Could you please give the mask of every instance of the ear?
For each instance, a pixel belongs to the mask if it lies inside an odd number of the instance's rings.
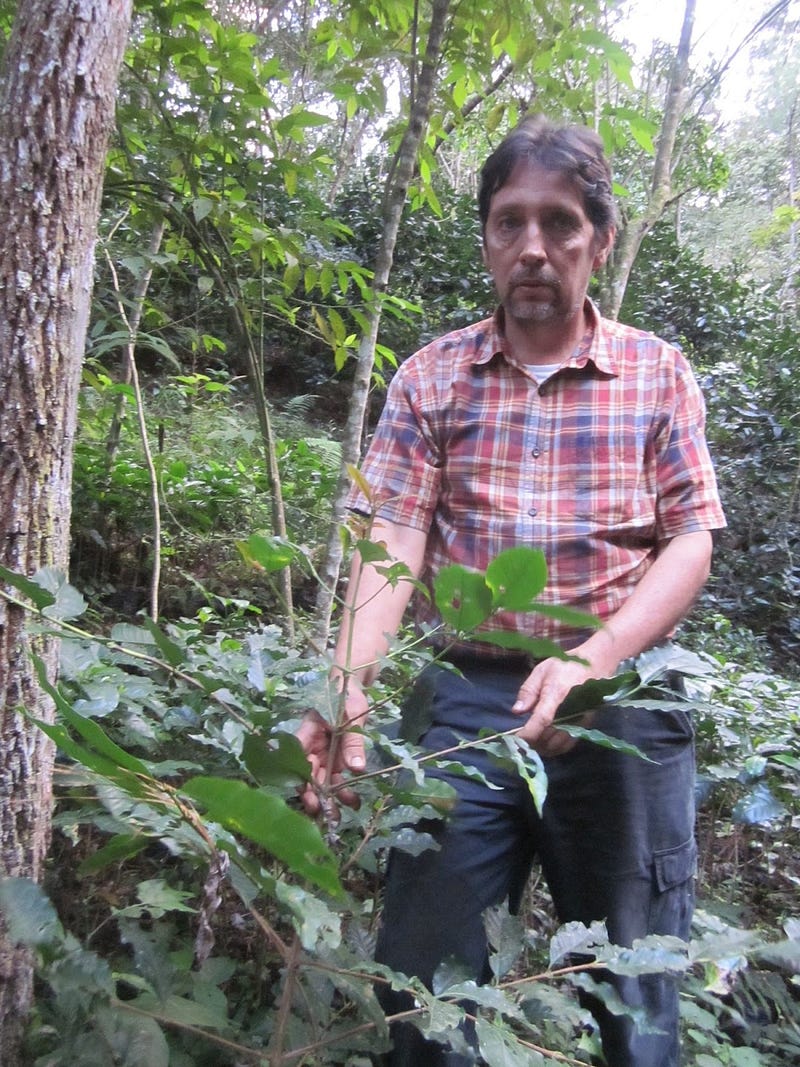
[[[613,247],[616,235],[616,228],[611,226],[606,234],[598,238],[598,246],[596,250],[593,262],[593,269],[598,270],[605,264],[610,254]]]
[[[488,271],[490,269],[487,254],[485,235],[481,242],[481,250],[482,260],[485,267]]]

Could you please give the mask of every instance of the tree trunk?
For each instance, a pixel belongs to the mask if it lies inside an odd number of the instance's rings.
[[[691,44],[695,11],[695,0],[686,0],[680,40],[671,71],[660,134],[658,139],[652,180],[647,203],[643,211],[627,220],[620,229],[615,250],[607,266],[599,300],[603,314],[615,320],[618,315],[632,267],[644,238],[666,210],[672,195],[672,173],[678,127],[686,111],[688,100]]]
[[[108,133],[113,117],[115,87],[131,16],[131,0],[26,0],[20,6],[6,51],[0,87],[0,540],[0,563],[29,576],[45,565],[67,570],[73,445],[78,390],[90,302],[94,245]],[[57,645],[51,638],[25,636],[23,612],[0,596],[0,875],[39,878],[49,839],[53,753],[47,740],[19,713],[22,708],[46,720],[53,714],[33,675],[31,651],[41,657],[52,680],[56,669]],[[0,1063],[19,1063],[18,1044],[32,994],[32,968],[29,956],[7,941],[0,930]]]
[[[383,226],[377,252],[372,290],[374,299],[368,316],[369,326],[361,340],[343,440],[342,468],[334,501],[332,521],[324,563],[320,570],[322,581],[317,599],[313,640],[317,648],[324,649],[327,643],[333,600],[340,570],[343,551],[339,528],[345,513],[344,503],[349,486],[348,465],[358,465],[382,309],[381,299],[389,281],[402,213],[421,143],[430,118],[438,67],[451,0],[434,0],[424,58],[418,77],[413,81],[414,93],[410,104],[408,123],[386,185],[383,208]]]

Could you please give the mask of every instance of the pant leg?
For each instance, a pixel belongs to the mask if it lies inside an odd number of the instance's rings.
[[[683,710],[655,711],[632,708],[608,708],[597,713],[595,728],[636,744],[654,763],[581,742],[567,755],[547,762],[549,788],[544,813],[540,856],[561,922],[606,920],[611,942],[625,946],[651,933],[689,938],[696,850],[694,835],[694,757],[692,727]],[[677,982],[663,975],[626,978],[607,976],[628,1006],[645,1009],[657,1033],[639,1032],[629,1017],[612,1015],[598,1001],[589,1004],[600,1026],[605,1057],[610,1067],[675,1067],[679,1062]]]
[[[419,826],[432,834],[439,847],[416,856],[395,849],[390,857],[376,958],[396,970],[418,977],[431,989],[438,965],[451,958],[475,981],[486,981],[490,977],[487,942],[483,922],[483,910],[509,899],[518,905],[529,871],[533,852],[521,797],[528,790],[517,775],[499,768],[483,753],[472,751],[461,756],[461,761],[479,768],[500,789],[491,789],[477,781],[443,771],[433,773],[453,786],[459,797],[448,818]],[[522,678],[512,679],[483,671],[471,680],[440,669],[434,674],[434,722],[421,741],[430,751],[448,748],[461,738],[476,737],[481,729],[502,730],[514,725],[509,709]],[[449,1051],[437,1042],[426,1041],[411,1023],[392,1027],[394,1047],[388,1061],[394,1067],[461,1067],[475,1062],[474,1052],[465,1045],[460,1052]],[[388,1015],[411,1008],[409,996],[385,991],[381,998]]]

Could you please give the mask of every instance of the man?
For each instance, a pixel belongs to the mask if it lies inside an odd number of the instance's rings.
[[[582,127],[558,128],[539,116],[527,119],[500,144],[482,169],[479,199],[484,261],[494,280],[500,307],[493,318],[440,338],[404,363],[391,383],[383,415],[362,472],[380,504],[372,536],[426,582],[452,562],[483,570],[500,551],[520,544],[542,548],[548,562],[550,602],[594,613],[605,625],[587,633],[541,615],[500,615],[490,625],[555,640],[575,658],[531,662],[477,642],[449,654],[460,672],[436,670],[433,721],[421,743],[435,751],[462,737],[519,726],[519,735],[541,754],[548,777],[548,795],[540,818],[522,781],[478,754],[467,757],[502,789],[491,790],[467,777],[451,777],[460,797],[450,818],[435,831],[439,847],[416,857],[397,851],[390,859],[378,959],[430,983],[440,962],[454,955],[480,982],[489,976],[482,912],[507,899],[517,907],[534,857],[539,858],[561,922],[606,920],[611,941],[624,945],[651,933],[688,937],[694,864],[692,728],[684,712],[604,707],[594,717],[597,728],[635,743],[653,763],[573,739],[554,725],[554,715],[571,688],[587,679],[613,677],[621,663],[668,637],[688,610],[708,576],[714,529],[725,525],[704,436],[703,400],[683,355],[655,337],[603,319],[586,295],[590,279],[610,255],[615,235],[611,174],[598,137]],[[350,606],[337,647],[349,721],[362,723],[369,712],[364,691],[407,607],[410,582],[391,588],[374,569],[355,560]],[[612,1067],[660,1067],[679,1062],[675,984],[659,976],[616,982],[623,999],[650,1019],[643,1028],[593,1002],[607,1062]],[[340,782],[343,772],[364,769],[363,739],[353,732],[331,747],[331,731],[312,716],[300,731],[317,782]],[[407,1067],[474,1062],[469,1051],[449,1052],[406,1026],[397,1028],[391,1063]],[[420,597],[416,613],[423,624],[437,622],[431,604]],[[318,810],[318,795],[310,788],[304,796],[308,810]]]

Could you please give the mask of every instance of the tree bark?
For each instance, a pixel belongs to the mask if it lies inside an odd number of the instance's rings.
[[[322,581],[317,599],[313,638],[316,647],[323,650],[327,644],[333,601],[343,553],[339,528],[345,513],[344,505],[349,485],[348,465],[357,465],[359,460],[382,307],[381,299],[389,281],[402,213],[418,154],[430,117],[436,83],[436,73],[440,58],[451,0],[434,0],[424,58],[418,75],[413,82],[415,92],[410,102],[408,123],[386,184],[383,207],[383,227],[377,251],[372,291],[374,299],[368,317],[369,328],[361,339],[342,446],[342,467],[334,501],[332,521],[324,563],[320,569]]]
[[[90,302],[94,247],[108,134],[113,117],[115,88],[131,18],[131,0],[28,0],[19,6],[0,78],[0,563],[29,576],[46,565],[67,571],[73,448],[78,390]],[[23,611],[0,596],[0,876],[40,877],[49,839],[53,752],[45,737],[20,714],[21,708],[47,720],[53,712],[37,684],[30,653],[40,656],[51,680],[56,671],[57,645],[52,638],[26,636]],[[32,995],[32,967],[29,955],[7,941],[0,929],[0,1063],[19,1063],[18,1046]]]
[[[611,318],[617,318],[634,261],[645,237],[666,210],[672,195],[672,176],[678,127],[686,111],[689,95],[690,54],[695,12],[695,0],[686,0],[680,40],[672,67],[656,154],[648,201],[643,211],[627,220],[620,229],[615,250],[607,266],[599,300],[603,314]]]

